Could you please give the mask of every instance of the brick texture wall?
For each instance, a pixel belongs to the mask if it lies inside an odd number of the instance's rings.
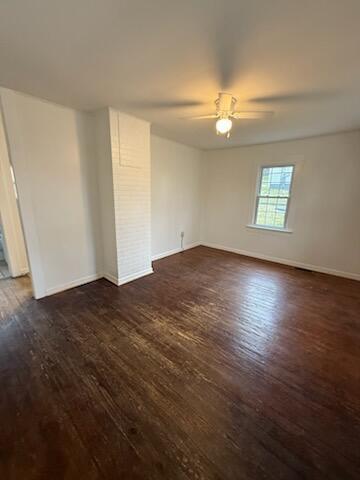
[[[150,152],[150,124],[146,122],[114,110],[110,108],[110,129],[115,215],[118,273],[118,280],[119,284],[151,272],[151,214],[150,203],[151,199]]]

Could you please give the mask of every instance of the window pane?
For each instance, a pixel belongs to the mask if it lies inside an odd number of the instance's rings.
[[[259,197],[258,200],[257,212],[255,222],[257,225],[273,227],[278,228],[284,228],[285,226],[286,213],[288,200],[287,198],[273,198]]]
[[[281,166],[279,167],[266,167],[262,169],[261,182],[259,190],[259,195],[264,196],[264,195],[275,196],[289,196],[292,176],[293,172],[293,166]]]
[[[263,167],[261,174],[255,222],[257,225],[278,228],[285,228],[286,216],[292,178],[294,167],[290,165],[286,166]]]

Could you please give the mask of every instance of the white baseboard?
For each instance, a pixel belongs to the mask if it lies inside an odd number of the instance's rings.
[[[216,249],[230,252],[250,257],[273,262],[290,266],[302,268],[318,272],[360,281],[360,274],[350,272],[346,272],[333,269],[316,265],[308,264],[287,259],[265,255],[255,252],[228,247],[223,245],[205,242],[200,242],[185,246],[184,251],[201,245]],[[119,278],[107,273],[95,274],[90,275],[46,290],[45,296],[51,295],[73,288],[86,284],[99,279],[104,278],[116,285],[119,286],[145,276],[153,273],[153,269],[149,268],[140,272]],[[175,249],[153,256],[151,260],[157,260],[181,252],[181,249]]]
[[[186,245],[183,249],[179,248],[174,249],[158,254],[152,256],[152,261],[158,260],[181,252],[182,251],[191,249],[200,245],[202,244],[200,242],[196,242],[191,244]]]
[[[104,273],[103,275],[103,279],[104,278],[110,282],[116,285],[117,287],[118,285],[118,281],[117,277],[113,276],[113,275],[108,273]]]
[[[350,272],[346,272],[333,269],[316,265],[308,264],[287,259],[265,255],[256,252],[252,252],[244,250],[228,247],[218,244],[203,242],[201,245],[212,248],[216,249],[230,252],[242,255],[285,265],[302,268],[318,272],[346,278],[360,281],[360,274]]]
[[[114,276],[110,274],[104,273],[102,276],[109,281],[117,286],[119,286],[135,280],[145,276],[153,273],[153,269],[152,268],[148,268],[148,269],[129,275],[123,277],[117,278]]]
[[[152,268],[148,268],[148,269],[124,277],[120,277],[118,281],[118,284],[119,286],[130,282],[140,278],[148,275],[154,273]]]
[[[143,271],[117,279],[116,277],[112,275],[107,273],[95,274],[91,275],[54,287],[47,289],[44,296],[49,296],[73,288],[86,284],[99,279],[104,278],[118,286],[119,286],[137,279],[150,274],[153,273],[153,269],[150,268]]]
[[[103,274],[91,274],[93,275],[86,276],[76,280],[54,287],[52,287],[46,290],[45,295],[45,296],[49,296],[78,286],[86,284],[99,279],[103,277]]]

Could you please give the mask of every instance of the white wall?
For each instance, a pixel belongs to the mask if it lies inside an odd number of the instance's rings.
[[[204,243],[256,256],[360,278],[360,187],[360,132],[345,133],[289,142],[204,152],[155,136],[151,136],[151,228],[152,258],[158,258],[180,250],[181,242],[180,232],[185,231],[184,247]],[[143,247],[143,238],[148,239],[150,225],[148,213],[150,206],[149,163],[133,166],[121,165],[114,152],[116,140],[109,121],[102,122],[104,129],[99,133],[98,117],[56,105],[6,89],[0,89],[1,99],[10,157],[14,168],[18,186],[20,205],[36,298],[99,278],[104,274],[103,253],[107,254],[109,238],[114,244],[116,262],[121,256],[123,272],[112,272],[118,283],[129,280],[138,258],[150,259],[149,242]],[[257,172],[260,166],[289,162],[296,164],[293,192],[289,215],[290,234],[248,229],[253,210]],[[113,207],[110,213],[97,189],[104,171],[101,163],[104,158],[109,165],[115,158],[116,164],[110,174],[114,189],[109,203],[118,203],[118,214]],[[128,143],[134,127],[127,131],[130,120],[124,116],[124,147],[135,162],[140,142]],[[126,245],[134,246],[129,234],[134,230],[139,233],[139,253],[133,263],[126,264],[129,256],[124,254]],[[112,234],[102,236],[104,217],[111,215]],[[123,226],[129,235],[123,236]],[[143,214],[138,209],[144,204]]]
[[[94,279],[102,271],[98,203],[96,161],[94,136],[94,121],[92,116],[67,108],[56,105],[6,89],[1,89],[1,97],[11,159],[14,167],[18,188],[20,208],[28,251],[35,296],[39,297]]]
[[[181,245],[180,231],[184,231],[184,247],[200,243],[200,208],[201,204],[200,185],[201,151],[152,135],[151,140],[151,193],[152,215],[152,258],[159,258],[167,253],[178,251]]]
[[[238,148],[205,152],[203,168],[204,202],[202,239],[204,243],[241,251],[262,258],[274,258],[285,263],[309,265],[321,270],[341,274],[360,279],[360,132],[356,131],[301,140]],[[260,166],[281,163],[295,163],[295,173],[288,222],[293,233],[279,233],[248,228],[247,224],[251,223],[254,204],[257,173]]]

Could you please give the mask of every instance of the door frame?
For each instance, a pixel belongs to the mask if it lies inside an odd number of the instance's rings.
[[[0,110],[0,214],[2,223],[3,233],[6,245],[8,266],[11,276],[15,277],[27,274],[29,270],[24,236],[21,223],[18,203],[15,191],[16,185],[13,177],[11,164],[8,152],[6,137],[2,115]]]

